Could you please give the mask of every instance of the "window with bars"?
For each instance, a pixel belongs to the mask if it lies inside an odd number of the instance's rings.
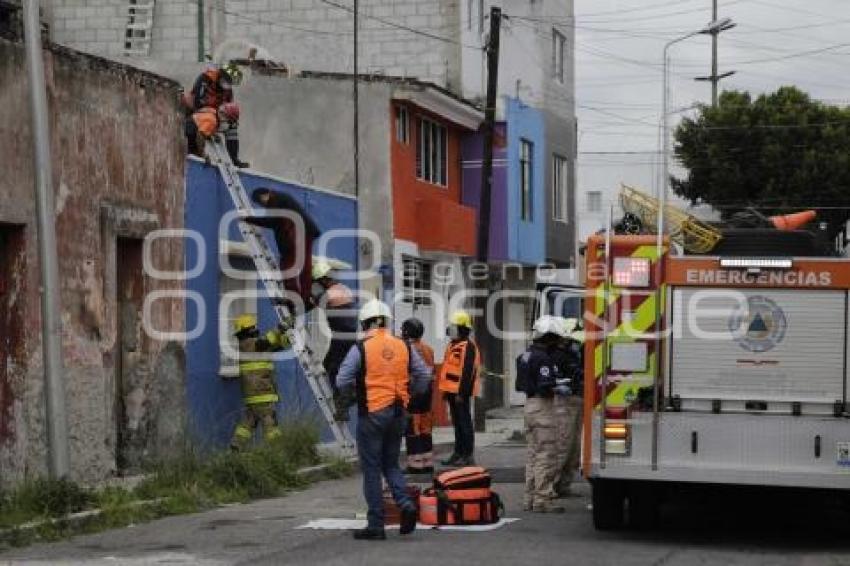
[[[569,209],[568,202],[568,195],[569,163],[565,157],[555,154],[553,158],[552,187],[552,201],[553,219],[560,221],[567,221]]]
[[[417,305],[431,305],[432,273],[433,263],[425,260],[408,256],[403,256],[402,261],[402,298],[403,302]]]
[[[416,174],[419,179],[442,186],[447,186],[447,128],[433,121],[420,117],[418,123]]]
[[[552,35],[553,40],[552,47],[553,78],[559,82],[564,84],[565,72],[565,62],[566,36],[561,32],[555,28],[553,28]]]
[[[524,221],[533,221],[532,198],[533,151],[533,144],[529,141],[522,139],[520,146],[520,218]]]
[[[408,109],[403,106],[396,106],[396,139],[399,143],[406,144],[409,142],[409,130],[410,126]]]

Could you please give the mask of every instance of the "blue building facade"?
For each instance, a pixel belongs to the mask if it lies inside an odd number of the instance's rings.
[[[220,263],[222,240],[241,241],[235,221],[229,226],[225,235],[220,234],[220,221],[234,207],[218,171],[196,160],[187,163],[186,184],[185,228],[196,233],[204,243],[202,247],[187,241],[186,248],[186,269],[191,270],[193,266],[204,265],[199,274],[186,282],[187,291],[192,295],[186,303],[186,326],[188,333],[197,328],[197,335],[186,342],[187,395],[189,402],[189,425],[198,446],[208,449],[226,446],[242,410],[241,394],[238,379],[222,375],[222,362],[219,339],[219,307],[223,284]],[[240,177],[248,192],[263,187],[287,193],[298,200],[325,234],[328,230],[357,228],[357,202],[349,197],[256,174],[244,172]],[[283,419],[319,415],[313,395],[296,362],[292,358],[276,362],[278,388],[281,399],[278,413]],[[325,254],[357,266],[357,241],[350,237],[329,239]],[[277,322],[270,300],[257,298],[257,314],[261,329],[273,327]],[[262,290],[261,284],[257,281],[256,288]]]
[[[497,124],[495,129],[493,175],[491,194],[490,250],[489,260],[499,262],[515,262],[531,266],[546,262],[546,222],[548,214],[546,204],[546,161],[547,151],[545,121],[542,112],[514,98],[505,98],[506,120]],[[478,209],[480,197],[483,139],[480,133],[467,135],[462,144],[463,203]],[[523,144],[531,150],[526,156],[529,160],[526,171],[529,175],[530,214],[523,218],[522,209],[523,160]]]
[[[545,121],[541,111],[525,104],[516,98],[506,98],[507,170],[507,235],[509,259],[525,264],[536,265],[544,262],[546,258],[546,228],[545,175],[546,150]],[[523,160],[528,162],[525,173],[531,176],[527,181],[530,192],[530,209],[523,218]],[[530,151],[523,153],[523,146]]]

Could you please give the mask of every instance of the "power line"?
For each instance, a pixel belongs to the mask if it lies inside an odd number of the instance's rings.
[[[443,36],[427,31],[419,29],[372,14],[364,13],[361,16],[365,18],[374,20],[386,25],[438,41],[462,46],[462,47],[481,51],[485,48],[480,46],[464,44],[452,38]],[[353,14],[353,8],[336,2],[332,0],[319,0],[322,2],[333,7]]]

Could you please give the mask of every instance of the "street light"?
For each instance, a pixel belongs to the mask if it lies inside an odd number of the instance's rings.
[[[669,104],[669,49],[674,45],[697,35],[712,35],[731,29],[737,25],[728,17],[712,21],[703,28],[674,39],[665,44],[663,51],[663,94],[662,113],[663,143],[662,160],[663,178],[659,193],[659,204],[657,238],[657,246],[660,254],[663,245],[664,221],[664,211],[666,204],[667,192],[670,181],[669,167],[670,137],[668,120],[669,114],[668,108]]]
[[[659,188],[657,240],[658,270],[659,281],[662,268],[663,242],[665,223],[665,213],[667,189],[670,182],[669,165],[669,147],[670,143],[668,118],[669,92],[669,61],[668,52],[673,45],[700,34],[715,34],[736,26],[729,17],[710,22],[705,28],[687,34],[670,41],[663,48],[663,103],[662,107],[663,141],[662,159],[664,180]],[[653,413],[652,426],[651,466],[653,470],[657,470],[659,444],[658,439],[660,419],[659,414],[660,404],[661,364],[657,364],[654,379]],[[662,299],[659,292],[655,306],[655,320],[660,320]],[[662,344],[660,327],[656,332],[655,341],[656,352],[660,352]]]

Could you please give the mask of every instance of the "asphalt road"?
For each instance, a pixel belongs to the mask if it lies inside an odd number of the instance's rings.
[[[661,528],[649,533],[624,532],[600,533],[593,530],[588,505],[589,488],[583,484],[578,490],[581,496],[566,500],[567,513],[560,515],[535,515],[521,512],[521,484],[499,484],[498,489],[506,500],[509,516],[522,519],[495,532],[475,533],[420,531],[406,538],[392,533],[386,542],[353,541],[347,532],[300,530],[295,528],[314,518],[351,518],[365,509],[359,494],[359,477],[320,484],[285,498],[229,507],[189,516],[175,517],[59,543],[40,545],[0,554],[0,564],[196,564],[391,565],[400,564],[455,565],[527,565],[574,564],[627,566],[632,565],[850,565],[850,517],[834,501],[811,497],[788,498],[771,495],[752,497],[711,495],[682,504],[665,505]]]

